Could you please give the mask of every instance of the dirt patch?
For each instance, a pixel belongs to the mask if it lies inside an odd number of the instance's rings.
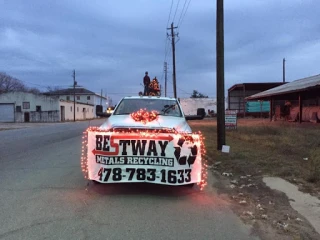
[[[262,181],[262,176],[278,176],[298,185],[300,190],[310,193],[315,196],[319,197],[320,187],[320,154],[319,150],[320,142],[320,125],[273,122],[267,120],[247,119],[241,119],[238,123],[238,130],[226,132],[226,144],[230,146],[230,154],[225,154],[216,150],[216,124],[215,120],[189,121],[190,125],[194,131],[201,131],[206,137],[205,141],[208,159],[216,176],[219,180],[215,187],[228,201],[232,202],[233,209],[241,218],[244,222],[252,224],[256,232],[260,235],[261,239],[320,239],[320,236],[306,219],[291,207],[288,199],[285,194],[271,189]]]

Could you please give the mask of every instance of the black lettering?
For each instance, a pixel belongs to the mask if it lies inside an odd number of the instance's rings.
[[[146,143],[147,143],[147,140],[131,140],[132,148],[132,152],[134,156],[138,155],[138,150],[140,155],[144,155]]]
[[[177,171],[179,175],[178,183],[184,183],[184,171],[185,170],[181,169]]]
[[[147,177],[147,180],[150,181],[155,181],[156,179],[156,169],[147,169],[147,172],[151,175]]]
[[[166,154],[165,155],[165,150],[168,144],[168,141],[163,141],[165,142],[159,141],[159,143],[161,150],[161,156],[165,156]]]
[[[169,170],[168,173],[168,182],[172,184],[175,184],[177,182],[176,171],[174,170]]]
[[[130,182],[133,178],[135,172],[135,168],[126,168],[126,172],[130,172],[130,174],[128,179]]]
[[[109,146],[106,145],[108,145],[110,136],[104,135],[103,150],[104,151],[109,151]]]
[[[102,150],[102,135],[96,135],[96,150]]]
[[[114,168],[112,172],[113,174],[112,180],[115,181],[121,181],[122,179],[122,174],[121,176],[122,172],[122,169],[120,168]]]
[[[119,143],[121,145],[123,145],[122,150],[122,155],[127,155],[127,145],[130,145],[130,140],[120,140]]]
[[[191,169],[185,169],[185,173],[187,174],[187,178],[185,178],[185,182],[191,182]]]
[[[157,152],[155,140],[150,140],[149,144],[149,148],[147,154],[149,157],[151,154],[152,151],[153,153],[153,155],[156,156],[158,155]]]

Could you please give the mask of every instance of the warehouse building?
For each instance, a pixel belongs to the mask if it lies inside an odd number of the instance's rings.
[[[248,116],[252,116],[269,115],[269,111],[270,107],[268,102],[258,101],[256,100],[249,102],[245,99],[250,96],[264,91],[284,84],[286,83],[282,82],[266,82],[264,83],[242,83],[234,85],[228,89],[228,110],[234,110],[238,112],[238,116],[242,116],[243,117]]]
[[[307,78],[299,79],[289,83],[255,94],[246,98],[246,100],[251,101],[270,101],[270,120],[285,119],[291,121],[299,121],[300,123],[304,121],[309,122],[320,122],[320,75],[315,75]],[[276,103],[280,101],[286,102],[283,107]]]
[[[74,120],[74,102],[72,101],[63,100],[58,97],[48,96],[41,94],[37,94],[22,92],[11,92],[7,93],[0,94],[0,122],[51,122],[70,121]],[[81,103],[76,102],[75,108],[75,112],[76,120],[80,120],[93,119],[95,116],[95,110],[93,104],[89,104]]]

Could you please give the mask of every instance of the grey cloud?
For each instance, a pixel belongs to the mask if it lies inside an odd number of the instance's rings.
[[[117,99],[123,95],[140,92],[144,71],[148,70],[151,76],[157,76],[163,87],[163,67],[166,27],[171,2],[164,0],[151,1],[147,0],[133,1],[97,1],[93,4],[87,1],[45,1],[35,0],[28,2],[21,0],[6,1],[0,12],[2,19],[0,23],[0,54],[5,57],[0,60],[1,70],[25,81],[41,85],[68,85],[72,83],[71,70],[76,69],[79,84],[98,92],[103,89],[113,95]],[[320,39],[320,26],[318,22],[318,14],[320,6],[316,1],[289,0],[285,1],[270,0],[266,1],[246,0],[248,1],[225,1],[225,69],[226,89],[236,82],[261,81],[281,81],[282,73],[282,58],[287,57],[288,78],[293,80],[308,74],[317,74],[317,67],[314,63],[319,57],[320,47],[314,39]],[[200,1],[191,1],[187,14],[178,30],[180,39],[176,46],[177,82],[179,95],[186,96],[194,89],[215,97],[216,56],[215,29],[216,19],[214,2],[207,0]],[[169,66],[168,79],[168,88],[172,93],[172,58],[169,50],[167,59]],[[184,0],[180,2],[180,7],[175,20],[176,26]]]

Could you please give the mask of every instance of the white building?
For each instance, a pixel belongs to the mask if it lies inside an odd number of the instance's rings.
[[[107,109],[108,99],[104,97],[99,94],[93,92],[82,87],[77,86],[74,91],[73,87],[68,88],[44,93],[45,95],[58,97],[60,100],[73,101],[74,101],[74,94],[76,98],[75,102],[81,103],[90,104],[94,106],[94,113],[95,117],[97,117],[96,112],[96,106],[101,105],[102,105],[102,110],[104,113]]]
[[[179,98],[181,106],[185,115],[197,115],[197,109],[200,108],[204,108],[206,113],[207,114],[208,114],[208,110],[213,111],[215,112],[213,113],[217,113],[217,99],[215,98]],[[225,109],[227,109],[227,101],[225,101]]]
[[[8,93],[0,94],[0,122],[49,122],[70,121],[74,121],[74,102],[60,99],[57,97],[40,94],[27,93],[23,92],[12,92]],[[80,120],[93,119],[95,116],[95,110],[93,104],[76,103],[76,110],[75,114],[76,120]]]

